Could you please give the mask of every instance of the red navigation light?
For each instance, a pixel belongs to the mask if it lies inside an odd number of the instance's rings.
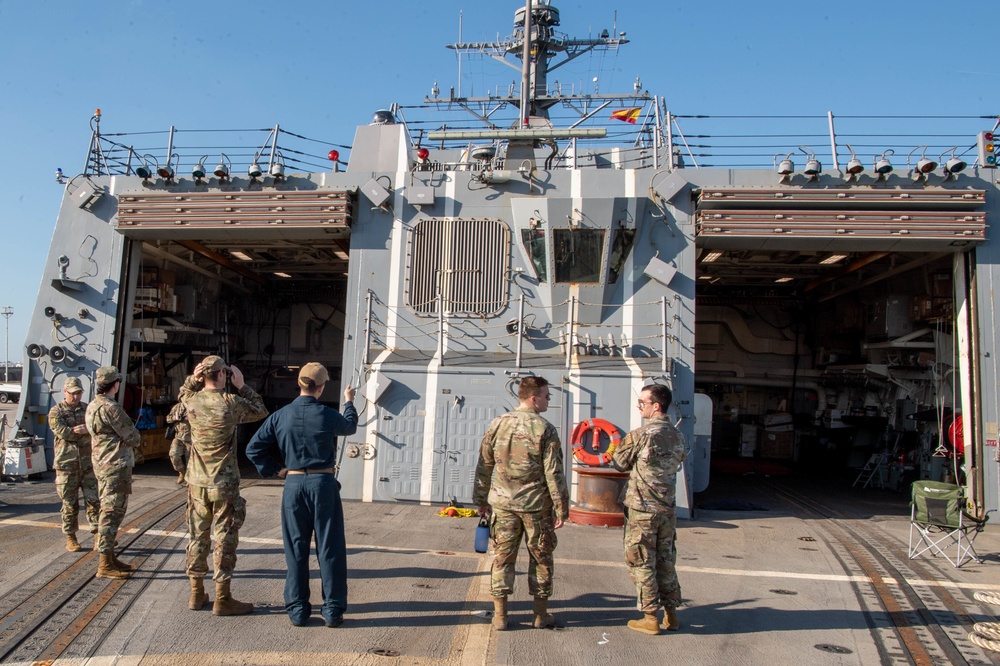
[[[101,115],[101,109],[99,108],[97,108],[94,115],[98,117],[102,116]]]
[[[418,158],[422,161],[426,161],[430,154],[428,148],[422,147],[417,150],[417,154]]]
[[[338,150],[334,149],[329,151],[328,156],[329,161],[338,162],[340,155]]]

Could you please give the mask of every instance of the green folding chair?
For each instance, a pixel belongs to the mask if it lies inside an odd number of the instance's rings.
[[[965,501],[964,488],[958,485],[926,480],[914,482],[911,487],[911,515],[908,556],[911,560],[929,551],[934,556],[941,554],[957,568],[969,560],[982,561],[974,549],[974,539],[983,529],[987,519],[978,520],[964,512]]]

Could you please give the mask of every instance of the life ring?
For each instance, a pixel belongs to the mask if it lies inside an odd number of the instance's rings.
[[[585,465],[596,466],[606,465],[610,463],[614,452],[623,435],[617,426],[603,419],[595,418],[582,421],[575,427],[571,437],[574,458]],[[599,450],[602,432],[609,438],[610,443],[606,451],[602,453],[592,453],[587,451],[584,442],[585,434],[591,430],[592,434],[591,447],[595,452]]]

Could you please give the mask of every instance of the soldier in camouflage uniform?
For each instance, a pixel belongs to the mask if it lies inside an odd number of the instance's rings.
[[[183,402],[177,402],[166,416],[166,423],[174,426],[174,435],[169,452],[169,459],[174,470],[178,472],[177,484],[184,484],[184,475],[187,463],[190,457],[191,431],[187,419],[186,409]]]
[[[237,601],[231,596],[230,585],[237,557],[238,534],[246,515],[245,500],[239,495],[240,477],[237,456],[237,424],[262,420],[268,413],[261,397],[245,383],[242,373],[234,366],[229,368],[220,356],[209,356],[201,362],[183,384],[180,394],[191,430],[191,450],[185,476],[189,488],[187,514],[190,539],[187,550],[186,567],[191,584],[190,609],[197,610],[209,602],[202,583],[207,571],[207,559],[211,544],[211,535],[214,521],[215,548],[213,555],[216,598],[213,608],[213,615],[240,615],[252,612],[253,604]],[[238,394],[224,392],[229,376]]]
[[[132,567],[117,559],[114,551],[118,530],[127,510],[128,498],[132,489],[132,469],[135,463],[135,453],[140,444],[140,434],[132,421],[114,398],[121,384],[122,376],[114,366],[103,366],[96,371],[97,395],[87,408],[85,417],[87,429],[92,439],[92,460],[100,497],[100,510],[97,546],[100,556],[97,576],[103,578],[128,578]]]
[[[555,532],[568,516],[569,503],[560,442],[555,427],[538,414],[547,410],[550,397],[548,382],[544,378],[530,376],[521,381],[518,393],[520,403],[518,408],[493,420],[482,441],[475,479],[473,502],[479,505],[479,516],[491,516],[491,534],[495,553],[491,575],[491,591],[494,601],[493,627],[500,631],[507,629],[507,598],[513,588],[517,554],[523,534],[529,554],[528,582],[529,592],[534,598],[534,628],[554,627],[555,618],[547,612],[548,600],[551,596],[554,563],[553,552],[557,544]]]
[[[644,614],[643,619],[628,621],[628,628],[655,636],[660,630],[658,616],[660,605],[665,609],[666,627],[671,630],[680,629],[675,611],[682,598],[675,567],[676,557],[676,531],[675,482],[676,474],[687,454],[682,436],[665,414],[672,401],[671,392],[666,386],[655,384],[642,389],[637,407],[646,424],[628,433],[613,454],[612,464],[621,471],[630,471],[625,500],[624,550],[627,567],[637,589],[639,610]]]
[[[54,468],[56,472],[56,489],[62,504],[61,512],[63,531],[66,536],[66,549],[71,552],[78,552],[82,550],[76,536],[79,526],[79,496],[82,491],[91,533],[97,534],[100,509],[97,484],[91,460],[91,441],[85,422],[87,404],[81,401],[83,390],[80,380],[76,377],[70,377],[65,381],[64,388],[65,399],[50,410],[48,417],[49,426],[54,435]]]

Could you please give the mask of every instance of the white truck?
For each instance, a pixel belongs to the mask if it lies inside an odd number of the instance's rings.
[[[19,401],[21,394],[21,384],[11,382],[5,383],[0,380],[0,404],[15,403]]]

